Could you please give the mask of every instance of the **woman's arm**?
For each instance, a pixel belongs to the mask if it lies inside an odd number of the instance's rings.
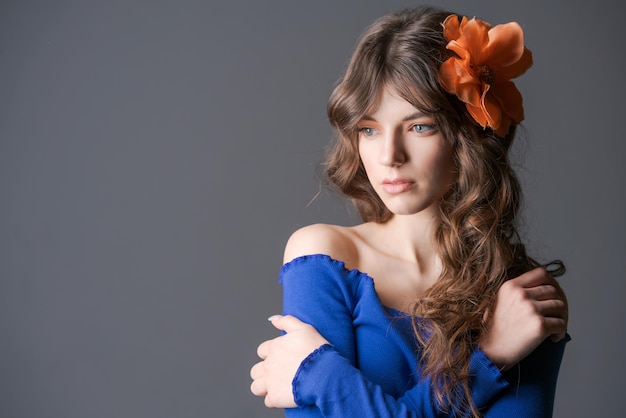
[[[313,327],[300,321],[292,316],[274,316],[272,320],[273,325],[287,333],[283,336],[264,342],[259,346],[258,353],[264,360],[253,367],[251,374],[254,380],[252,390],[257,396],[264,396],[267,407],[292,408],[296,406],[303,408],[315,406],[320,412],[319,416],[332,417],[358,416],[367,417],[438,417],[448,416],[438,406],[431,390],[431,382],[427,379],[420,381],[402,396],[398,398],[386,394],[380,386],[372,383],[347,359],[321,337]],[[477,350],[472,356],[470,370],[474,376],[470,385],[477,389],[473,393],[473,401],[480,406],[485,406],[493,400],[498,393],[507,388],[508,384],[498,369],[481,351]],[[294,416],[318,416],[309,414],[305,408],[287,411]],[[302,354],[316,346],[308,355]]]

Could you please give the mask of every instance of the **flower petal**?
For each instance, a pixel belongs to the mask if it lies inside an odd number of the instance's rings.
[[[459,27],[460,23],[458,15],[450,15],[444,20],[443,25],[443,32],[445,39],[449,41],[456,39],[461,36],[460,35]]]
[[[526,72],[533,64],[533,60],[531,51],[525,48],[523,53],[520,59],[516,62],[509,66],[503,67],[498,69],[494,71],[496,80],[507,81],[520,76]]]
[[[512,124],[510,119],[507,115],[502,115],[502,119],[500,123],[500,126],[496,129],[494,129],[494,131],[499,137],[504,138],[509,132],[510,128]]]
[[[515,22],[497,25],[489,30],[488,35],[488,41],[485,45],[483,51],[482,60],[495,70],[504,67],[514,64],[521,58],[524,51],[524,38],[521,26]]]
[[[456,72],[455,63],[453,58],[450,58],[442,64],[439,73],[439,78],[443,88],[449,93],[456,93],[456,86],[458,82],[458,75]]]
[[[481,107],[486,117],[488,126],[498,133],[503,117],[500,103],[490,90],[491,89],[486,89],[483,95],[481,102]]]
[[[481,85],[480,81],[476,78],[474,73],[465,66],[462,61],[453,57],[449,59],[441,66],[439,74],[441,85],[448,93],[456,94],[459,99],[464,102],[472,104],[479,107],[481,94],[480,91]]]
[[[456,94],[461,101],[474,106],[480,106],[481,96],[480,83],[466,83],[457,85]]]
[[[467,18],[463,18],[460,27],[461,37],[456,41],[460,44],[470,53],[472,63],[476,65],[483,65],[483,50],[488,43],[489,39],[488,33],[490,28],[489,24],[474,18],[469,20]]]
[[[509,81],[507,82],[495,84],[492,88],[493,95],[497,100],[502,109],[503,113],[510,117],[514,123],[518,124],[524,120],[523,97],[513,82]]]
[[[466,61],[468,66],[469,66],[471,62],[471,58],[470,53],[465,47],[465,46],[461,44],[457,41],[455,40],[451,40],[446,47],[446,48],[454,52],[458,55],[461,60]]]
[[[484,128],[486,128],[488,124],[487,119],[485,115],[481,106],[474,106],[468,103],[466,103],[466,107],[472,118]]]

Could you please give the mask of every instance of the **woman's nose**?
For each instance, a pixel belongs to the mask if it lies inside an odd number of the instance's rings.
[[[404,147],[402,136],[400,132],[392,132],[384,140],[380,155],[380,164],[388,166],[400,166],[406,162],[407,158],[406,151]]]

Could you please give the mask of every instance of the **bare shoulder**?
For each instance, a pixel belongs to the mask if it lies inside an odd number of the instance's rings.
[[[314,224],[297,230],[292,234],[287,243],[284,254],[284,263],[288,262],[300,256],[316,254],[325,254],[336,259],[349,262],[353,260],[357,257],[357,252],[354,235],[350,227],[341,226],[326,224]]]

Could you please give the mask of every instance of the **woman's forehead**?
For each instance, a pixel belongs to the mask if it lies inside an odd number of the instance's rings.
[[[420,96],[414,87],[398,81],[394,82],[388,81],[380,84],[365,109],[364,117],[373,115],[378,111],[385,95],[385,94],[405,101],[415,109],[427,113],[425,110],[431,106],[425,106],[424,100]]]

